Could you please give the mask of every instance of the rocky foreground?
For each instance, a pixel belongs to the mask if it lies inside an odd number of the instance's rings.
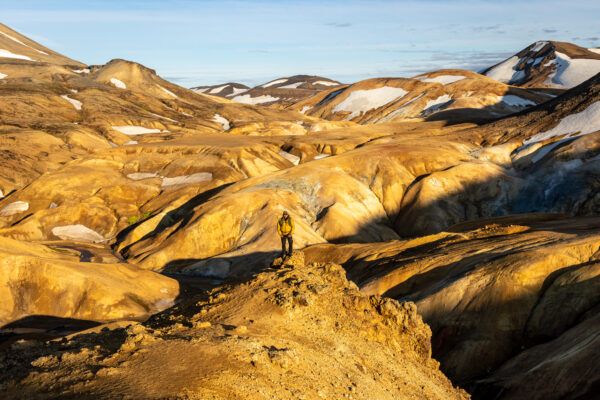
[[[431,356],[429,327],[423,323],[413,303],[362,294],[355,285],[347,280],[343,268],[334,264],[304,264],[302,253],[297,252],[289,261],[279,267],[269,268],[245,281],[214,289],[154,316],[144,323],[121,323],[104,326],[43,345],[32,342],[17,342],[0,356],[0,390],[9,398],[73,398],[278,399],[282,398],[323,399],[351,398],[360,399],[467,399],[469,395],[454,386],[438,369],[438,364]]]

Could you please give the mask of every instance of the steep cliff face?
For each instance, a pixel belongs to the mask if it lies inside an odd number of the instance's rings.
[[[277,398],[434,399],[467,399],[468,395],[451,384],[438,370],[438,363],[430,358],[430,329],[422,322],[414,304],[361,294],[354,284],[348,282],[342,267],[332,264],[304,265],[302,253],[295,253],[293,257],[278,267],[269,269],[245,281],[221,287],[189,300],[153,317],[143,324],[134,324],[124,328],[101,328],[43,346],[34,346],[18,343],[2,354],[1,390],[10,397],[17,395],[26,397],[51,396],[98,398],[109,397],[251,399]]]

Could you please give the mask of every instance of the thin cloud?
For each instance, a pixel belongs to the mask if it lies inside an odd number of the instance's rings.
[[[327,23],[326,25],[331,27],[340,28],[346,28],[352,26],[352,24],[347,22],[343,23],[335,23],[331,22],[333,23]]]
[[[545,33],[556,33],[557,31],[557,30],[552,28],[549,28],[541,30]]]

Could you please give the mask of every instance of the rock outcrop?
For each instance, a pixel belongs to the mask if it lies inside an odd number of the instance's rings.
[[[437,369],[437,362],[430,358],[430,330],[421,320],[414,304],[361,294],[354,284],[347,281],[342,267],[330,264],[304,266],[301,253],[297,253],[279,268],[267,270],[243,282],[215,289],[154,316],[147,322],[114,329],[99,327],[64,340],[51,342],[44,346],[15,343],[10,350],[3,353],[0,380],[1,391],[8,397],[21,396],[32,398],[39,396],[101,398],[111,397],[249,399],[279,398],[430,399],[466,399],[469,395],[453,386]]]

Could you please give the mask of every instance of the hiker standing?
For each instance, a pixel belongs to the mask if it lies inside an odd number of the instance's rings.
[[[295,227],[294,223],[292,219],[287,211],[283,211],[283,215],[279,220],[277,224],[277,230],[281,238],[282,248],[282,258],[286,258],[286,256],[291,256],[293,251],[293,240],[292,235],[294,232]],[[288,252],[286,252],[286,239],[288,243]]]

